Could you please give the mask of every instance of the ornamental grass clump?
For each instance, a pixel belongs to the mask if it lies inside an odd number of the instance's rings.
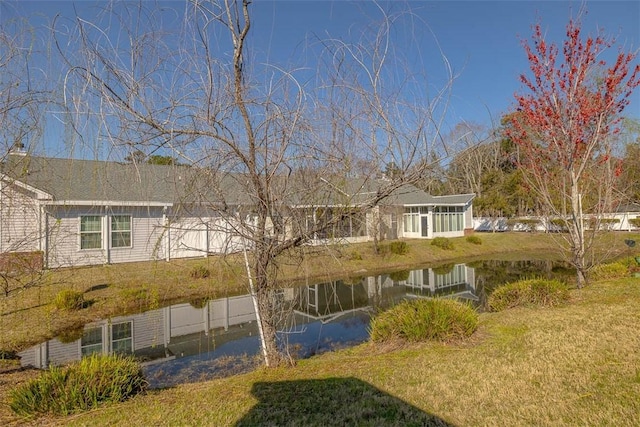
[[[488,305],[490,310],[496,312],[511,308],[523,306],[541,306],[548,307],[560,305],[566,302],[570,296],[566,285],[558,280],[551,280],[535,278],[506,284],[495,289],[488,299]]]
[[[53,366],[39,377],[15,389],[11,392],[9,404],[12,410],[19,415],[27,416],[39,414],[51,414],[64,415],[96,408],[102,404],[120,402],[132,397],[146,389],[147,383],[142,374],[140,366],[133,358],[119,355],[100,355],[94,354],[66,367],[59,367]]]
[[[595,266],[590,270],[589,278],[596,281],[601,280],[606,280],[615,279],[628,276],[629,272],[628,262],[619,261],[614,263],[600,264]]]
[[[476,329],[478,325],[478,314],[471,306],[454,300],[444,299],[422,299],[405,301],[382,313],[372,320],[370,326],[370,337],[373,342],[387,342],[397,340],[412,342],[431,341],[450,342],[470,336]]]
[[[59,310],[71,311],[78,310],[82,309],[85,304],[83,293],[81,292],[69,289],[65,289],[57,293],[54,302],[55,307]]]

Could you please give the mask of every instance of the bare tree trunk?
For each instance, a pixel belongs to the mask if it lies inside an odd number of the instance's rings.
[[[576,269],[577,277],[577,287],[582,288],[586,283],[585,249],[584,228],[584,221],[582,207],[581,194],[579,188],[579,183],[573,171],[571,174],[571,197],[572,221],[570,226],[571,244],[573,263]]]
[[[144,4],[143,8],[115,2],[105,9],[105,22],[87,22],[78,17],[78,54],[67,53],[70,69],[67,81],[78,111],[95,111],[113,147],[140,148],[168,151],[187,162],[194,176],[191,194],[205,213],[225,223],[220,232],[232,231],[247,244],[248,274],[253,279],[266,365],[276,366],[285,360],[278,342],[282,306],[277,297],[278,256],[334,229],[343,235],[345,221],[364,215],[403,186],[421,179],[428,154],[421,151],[427,138],[433,139],[432,148],[440,139],[440,109],[427,94],[407,93],[405,85],[386,80],[386,76],[402,74],[402,70],[386,69],[401,62],[388,57],[399,49],[390,49],[392,24],[404,15],[390,16],[377,6],[383,23],[374,29],[374,38],[363,37],[353,44],[335,38],[318,45],[324,60],[316,61],[318,86],[313,92],[295,79],[295,70],[272,64],[251,63],[254,56],[247,49],[251,25],[249,0],[196,1],[186,2],[182,33],[166,41],[166,31],[152,18],[165,12]],[[152,20],[133,28],[111,27],[114,15],[137,15],[145,9],[139,20]],[[398,165],[399,173],[390,180],[379,181],[382,165],[391,161]],[[374,245],[381,241],[379,218],[375,218]],[[436,98],[446,100],[454,74]],[[74,45],[73,40],[56,44],[61,48]],[[424,81],[415,81],[415,88],[428,88]],[[230,46],[224,47],[223,38],[230,37]],[[106,34],[115,34],[114,40],[106,40]],[[313,222],[308,224],[309,212],[313,212]],[[411,71],[404,78],[416,79]],[[206,183],[197,181],[206,176]]]

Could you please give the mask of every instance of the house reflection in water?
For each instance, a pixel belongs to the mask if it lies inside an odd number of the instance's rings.
[[[475,270],[463,264],[457,264],[443,269],[449,271],[441,271],[437,269],[428,269],[414,270],[409,272],[409,277],[403,283],[407,288],[407,294],[413,294],[417,296],[438,297],[451,297],[474,301],[480,301],[476,293],[475,278]]]
[[[20,353],[22,365],[44,368],[50,364],[61,365],[95,352],[106,353],[120,352],[134,355],[142,360],[148,370],[160,369],[166,372],[180,370],[190,363],[223,358],[259,354],[258,331],[253,303],[250,294],[200,302],[183,303],[139,314],[117,317],[88,324],[75,336],[59,337],[40,344]],[[367,339],[370,316],[377,310],[387,308],[404,299],[419,297],[451,296],[475,300],[474,269],[459,263],[443,272],[426,269],[362,278],[346,282],[342,280],[283,289],[278,296],[285,316],[280,337],[300,358],[321,352],[362,342]]]

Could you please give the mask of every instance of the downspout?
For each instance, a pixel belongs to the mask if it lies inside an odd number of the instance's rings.
[[[45,269],[49,269],[49,248],[50,244],[49,235],[49,215],[45,208],[44,211],[44,218],[45,222],[44,237],[43,261],[43,266]]]
[[[166,231],[164,242],[165,242],[165,261],[169,262],[171,258],[170,255],[170,226],[167,214],[168,208],[168,206],[164,206],[163,209],[162,221]]]
[[[44,253],[47,247],[47,217],[46,206],[42,202],[38,201],[38,225],[39,229],[38,236],[38,250]]]
[[[48,215],[46,211],[46,206],[38,200],[38,249],[42,254],[43,259],[42,260],[43,263],[42,268],[47,269],[48,267]]]
[[[104,246],[106,251],[105,256],[105,260],[106,264],[111,264],[111,242],[110,235],[111,237],[110,222],[110,217],[108,207],[104,205],[103,220],[104,225],[102,230],[105,230],[104,237]]]
[[[4,245],[3,241],[2,218],[4,210],[3,191],[4,193],[4,183],[1,179],[0,181],[0,254],[1,252],[2,254]]]
[[[207,220],[205,223],[205,243],[204,258],[207,258],[209,253],[210,248],[209,245],[209,219],[207,219]]]
[[[428,222],[428,228],[427,237],[428,239],[432,239],[434,235],[435,224],[434,213],[434,206],[428,206],[427,212]]]

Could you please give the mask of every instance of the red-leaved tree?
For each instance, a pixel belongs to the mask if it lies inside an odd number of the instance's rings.
[[[579,19],[570,21],[567,27],[566,38],[561,48],[545,40],[540,24],[534,26],[531,41],[522,41],[530,65],[530,75],[520,75],[526,90],[521,94],[516,94],[517,112],[511,115],[507,133],[519,148],[520,165],[526,173],[529,183],[549,217],[556,219],[566,231],[564,244],[570,249],[571,262],[576,269],[578,288],[586,284],[586,274],[593,260],[589,257],[603,213],[611,208],[614,181],[620,170],[613,157],[615,140],[612,136],[617,132],[622,112],[629,103],[630,95],[640,83],[640,66],[635,61],[637,52],[629,53],[618,51],[613,65],[608,65],[602,58],[605,51],[613,46],[614,40],[606,37],[601,33],[595,36],[582,37],[581,24]]]

